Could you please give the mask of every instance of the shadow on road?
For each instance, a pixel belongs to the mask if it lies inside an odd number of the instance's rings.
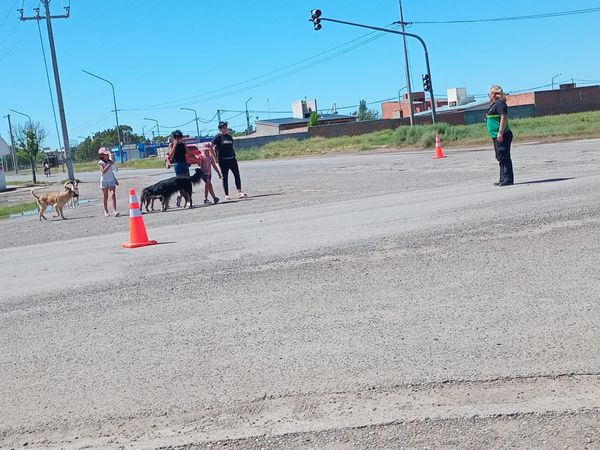
[[[562,181],[570,180],[574,179],[573,177],[570,177],[566,178],[554,178],[539,180],[527,181],[516,183],[514,184],[517,185],[535,184],[542,183],[546,183]]]

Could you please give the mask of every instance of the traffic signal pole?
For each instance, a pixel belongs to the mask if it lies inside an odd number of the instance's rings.
[[[308,19],[313,22],[316,31],[321,29],[320,21],[326,21],[363,28],[389,33],[411,37],[417,39],[422,45],[424,50],[427,74],[429,75],[430,84],[430,88],[429,92],[432,110],[432,123],[436,124],[436,115],[434,93],[432,84],[428,52],[427,47],[423,39],[419,36],[415,34],[393,30],[345,21],[334,19],[321,17],[321,10],[311,10],[311,19]]]

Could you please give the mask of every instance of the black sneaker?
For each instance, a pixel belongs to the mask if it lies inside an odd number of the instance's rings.
[[[177,196],[176,201],[176,206],[179,207],[180,207],[181,203],[181,196]]]
[[[221,200],[217,197],[214,197],[213,202],[214,206],[215,205]]]

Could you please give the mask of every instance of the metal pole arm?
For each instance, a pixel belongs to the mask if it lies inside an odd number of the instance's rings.
[[[432,123],[436,123],[435,101],[432,86],[428,52],[427,47],[423,39],[416,34],[387,29],[387,28],[378,27],[334,19],[319,17],[319,21],[325,21],[343,24],[363,28],[395,34],[411,37],[417,39],[423,47],[425,54],[426,67],[430,82],[430,95],[432,111]],[[313,21],[313,19],[309,19],[309,21]]]

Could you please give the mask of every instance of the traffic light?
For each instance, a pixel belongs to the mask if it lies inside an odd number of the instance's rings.
[[[431,91],[431,82],[429,74],[424,74],[422,75],[423,87],[424,91],[428,92]]]
[[[321,22],[320,18],[322,13],[321,10],[317,9],[313,9],[312,11],[311,9],[311,19],[309,19],[313,22],[314,26],[314,29],[317,31],[321,29],[322,27],[320,23]]]

